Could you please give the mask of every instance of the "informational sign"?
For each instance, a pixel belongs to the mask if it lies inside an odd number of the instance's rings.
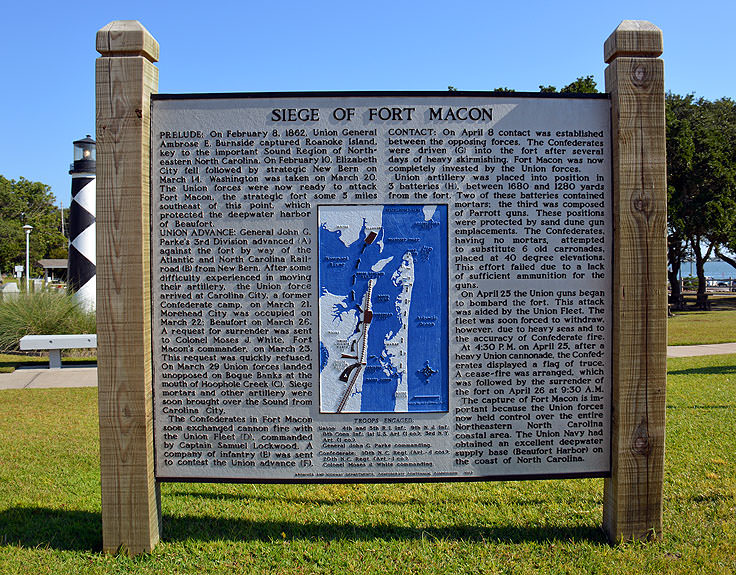
[[[471,93],[347,94],[153,96],[151,139],[152,300],[156,473],[159,480],[323,481],[383,481],[580,476],[604,476],[610,472],[612,201],[611,195],[610,104],[606,97],[495,96]]]

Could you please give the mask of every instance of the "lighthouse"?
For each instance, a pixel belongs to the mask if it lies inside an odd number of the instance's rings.
[[[70,290],[75,293],[75,298],[82,307],[88,310],[94,310],[96,305],[96,235],[95,216],[96,194],[96,142],[88,135],[83,139],[74,141],[74,161],[69,172],[72,176],[71,199],[69,219],[69,247],[67,280]]]

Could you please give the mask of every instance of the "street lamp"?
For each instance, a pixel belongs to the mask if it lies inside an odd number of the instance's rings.
[[[21,228],[25,231],[26,243],[26,262],[25,266],[26,276],[26,293],[30,293],[29,286],[30,275],[29,254],[29,239],[30,233],[33,228],[33,226],[26,224]]]

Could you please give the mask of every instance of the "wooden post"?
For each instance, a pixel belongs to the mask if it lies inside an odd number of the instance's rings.
[[[160,532],[160,498],[154,474],[152,413],[150,279],[150,175],[150,94],[158,90],[158,70],[153,63],[158,60],[159,44],[138,21],[114,21],[97,32],[96,45],[101,56],[96,63],[97,212],[97,289],[98,367],[103,543],[104,551],[119,550],[133,554],[152,550],[158,541]]]
[[[662,34],[657,27],[645,21],[624,21],[605,42],[606,88],[612,99],[614,213],[613,330],[612,473],[604,488],[604,527],[611,541],[654,539],[661,535],[665,421],[666,351],[666,159],[663,62],[658,57],[662,52]]]

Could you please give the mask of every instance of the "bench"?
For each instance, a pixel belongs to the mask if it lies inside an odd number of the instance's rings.
[[[25,351],[28,350],[49,350],[49,369],[61,369],[61,349],[88,348],[97,348],[97,334],[75,334],[73,335],[29,335],[25,336],[20,339],[20,349]]]

